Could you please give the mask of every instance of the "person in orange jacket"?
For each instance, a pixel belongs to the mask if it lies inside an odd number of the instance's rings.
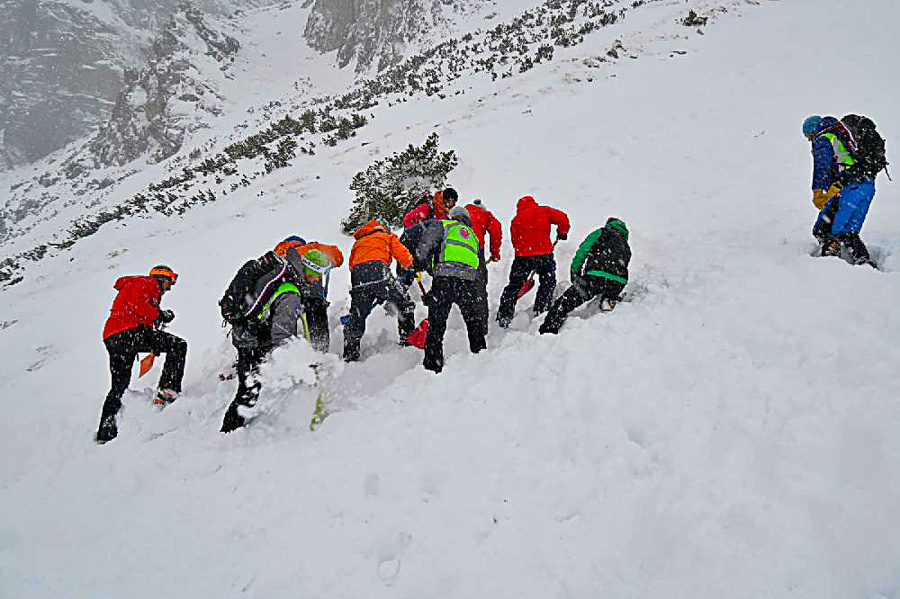
[[[350,254],[349,265],[351,272],[351,299],[350,316],[344,328],[344,346],[343,359],[349,362],[358,360],[360,353],[360,341],[365,333],[365,321],[378,301],[385,301],[394,304],[398,310],[398,330],[401,344],[406,344],[406,339],[414,327],[414,304],[407,292],[390,273],[390,264],[395,258],[404,269],[411,269],[413,262],[411,253],[388,228],[373,218],[357,230],[354,236],[356,240]]]
[[[187,344],[184,339],[160,330],[160,325],[172,322],[175,314],[170,310],[161,310],[159,306],[162,297],[176,282],[178,275],[168,266],[160,265],[151,269],[148,276],[128,276],[119,278],[113,286],[118,292],[103,330],[104,343],[108,352],[112,383],[103,405],[100,423],[95,439],[100,445],[117,437],[116,416],[122,405],[121,399],[130,382],[132,367],[138,352],[166,353],[166,358],[154,403],[164,406],[174,401],[180,392],[184,372]]]

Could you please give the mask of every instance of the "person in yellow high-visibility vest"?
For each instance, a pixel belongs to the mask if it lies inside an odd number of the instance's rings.
[[[432,287],[423,300],[428,307],[428,328],[425,345],[424,368],[440,374],[444,366],[443,342],[448,316],[453,304],[459,307],[466,325],[471,353],[477,353],[486,348],[487,299],[485,293],[479,293],[479,286],[483,285],[479,275],[481,257],[479,242],[472,228],[467,209],[457,205],[450,211],[449,219],[434,220],[423,235],[416,250],[416,258],[426,265],[433,278]]]

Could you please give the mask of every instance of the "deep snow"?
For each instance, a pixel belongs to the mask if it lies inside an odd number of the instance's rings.
[[[8,389],[0,440],[0,595],[11,597],[867,597],[900,597],[900,438],[897,257],[900,216],[895,188],[882,175],[863,235],[885,272],[812,257],[809,150],[798,129],[806,115],[863,112],[876,118],[891,150],[900,147],[894,2],[867,0],[861,7],[819,0],[784,1],[661,3],[634,12],[616,31],[604,32],[523,76],[499,82],[459,82],[468,93],[442,101],[423,99],[380,112],[351,145],[324,151],[230,197],[173,219],[158,218],[105,227],[70,253],[41,263],[26,281],[3,293],[0,376]],[[504,260],[490,270],[492,316],[509,267],[508,224],[519,196],[529,194],[570,214],[574,230],[556,253],[561,281],[579,241],[612,214],[628,222],[634,252],[628,301],[605,315],[589,309],[573,314],[558,337],[542,337],[523,313],[507,332],[491,327],[488,352],[471,357],[458,313],[451,316],[445,371],[438,377],[422,369],[416,349],[396,347],[396,323],[380,309],[369,319],[361,364],[336,365],[326,396],[333,412],[317,432],[307,431],[315,393],[306,365],[315,358],[301,342],[277,351],[267,374],[269,412],[249,429],[224,436],[217,431],[235,384],[216,380],[232,358],[215,304],[235,269],[291,232],[350,248],[337,225],[349,208],[349,178],[374,160],[423,140],[433,130],[461,159],[450,180],[465,199],[480,197],[504,223]],[[171,329],[190,341],[184,397],[158,415],[147,401],[158,370],[131,385],[120,420],[120,438],[100,448],[91,441],[109,376],[100,335],[118,275],[142,272],[159,261],[174,265],[181,279],[163,303],[178,315]],[[725,5],[703,35],[674,23],[674,15]],[[347,309],[347,268],[331,281],[332,323]],[[590,67],[617,37],[634,57]],[[338,353],[343,337],[335,325],[331,350]]]

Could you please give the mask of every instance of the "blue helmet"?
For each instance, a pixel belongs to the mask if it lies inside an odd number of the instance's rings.
[[[822,123],[822,116],[814,115],[806,118],[803,123],[802,128],[803,135],[806,137],[810,137],[819,131]]]

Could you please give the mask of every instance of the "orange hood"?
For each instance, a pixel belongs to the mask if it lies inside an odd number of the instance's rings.
[[[360,227],[354,234],[354,238],[358,240],[370,234],[378,232],[389,233],[389,230],[375,219],[372,219]]]

